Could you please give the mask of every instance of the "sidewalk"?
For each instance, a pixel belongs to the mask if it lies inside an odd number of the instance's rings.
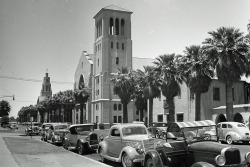
[[[19,166],[16,162],[12,156],[10,151],[8,149],[3,139],[2,140],[2,136],[0,136],[0,149],[1,147],[0,156],[0,161],[1,165],[0,166],[3,167],[19,167]],[[0,130],[2,130],[5,128],[0,128]]]

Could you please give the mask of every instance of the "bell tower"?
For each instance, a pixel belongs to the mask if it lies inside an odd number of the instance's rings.
[[[46,69],[45,77],[43,79],[42,90],[41,88],[40,96],[45,97],[47,98],[52,97],[52,92],[51,88],[50,77],[48,75],[48,69]]]
[[[114,101],[119,101],[119,97],[113,96],[113,86],[110,82],[113,73],[117,73],[117,71],[123,67],[127,67],[128,69],[132,69],[132,51],[131,28],[131,16],[132,12],[114,5],[111,5],[101,9],[94,17],[95,21],[95,33],[94,54],[94,66],[93,70],[94,76],[92,93],[92,97],[93,110],[94,115],[96,116],[93,121],[103,123],[111,123],[113,118],[110,110],[112,110],[112,105],[114,105]]]

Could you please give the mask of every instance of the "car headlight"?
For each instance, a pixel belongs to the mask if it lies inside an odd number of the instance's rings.
[[[224,156],[220,155],[219,155],[215,157],[215,161],[218,166],[222,166],[225,165],[226,161]]]
[[[143,154],[144,153],[142,145],[140,142],[130,142],[125,144],[128,146],[131,146],[132,147],[136,150],[138,154]]]
[[[247,154],[246,152],[245,158],[248,163],[250,163],[250,152],[248,152]]]

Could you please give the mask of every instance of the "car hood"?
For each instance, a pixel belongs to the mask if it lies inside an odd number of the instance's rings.
[[[123,139],[126,140],[137,141],[141,141],[149,139],[149,135],[131,135],[127,136],[123,136]]]
[[[55,130],[55,132],[64,132],[64,133],[69,131],[66,129],[58,129],[60,130]]]
[[[229,147],[228,145],[224,145],[216,142],[205,141],[203,142],[199,142],[190,144],[188,148],[189,151],[195,151],[193,152],[199,151],[200,153],[200,151],[216,153],[220,154],[222,149],[227,148],[225,147]]]

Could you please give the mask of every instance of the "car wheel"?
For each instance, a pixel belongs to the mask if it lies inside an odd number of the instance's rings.
[[[52,137],[52,144],[55,145],[55,141]]]
[[[155,167],[153,162],[151,158],[150,158],[146,160],[145,167]]]
[[[229,134],[226,138],[227,145],[228,144],[232,144],[233,142],[232,138]]]
[[[123,167],[133,167],[134,165],[134,164],[127,154],[125,152],[122,156],[122,163]]]
[[[160,138],[160,136],[159,132],[156,132],[156,138]]]
[[[47,137],[46,138],[45,136],[44,141],[47,142]]]
[[[80,155],[83,155],[84,153],[83,143],[82,145],[79,141],[77,145],[77,150]]]
[[[100,161],[104,163],[108,162],[107,161],[103,156],[103,151],[101,147],[100,146],[99,151]]]

